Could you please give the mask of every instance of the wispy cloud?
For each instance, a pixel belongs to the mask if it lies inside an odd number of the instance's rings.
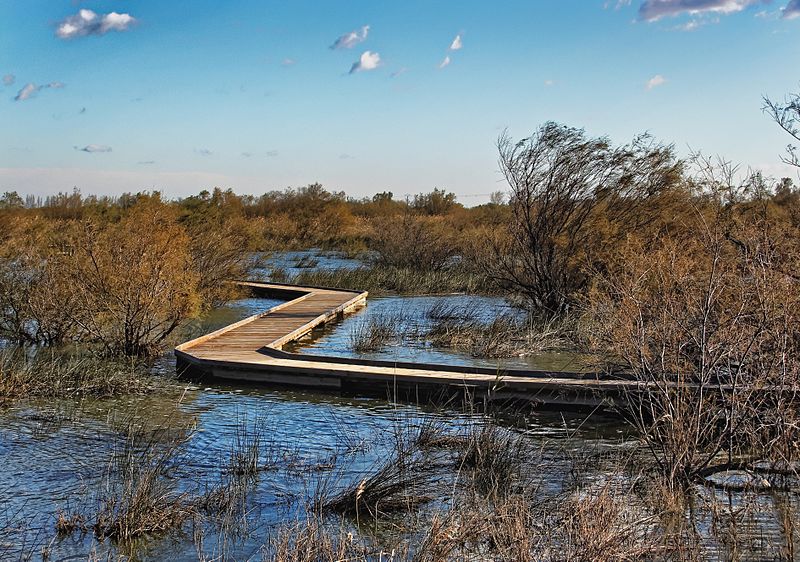
[[[402,67],[390,74],[390,77],[393,78],[397,77],[409,71],[407,67]]]
[[[462,38],[461,34],[457,34],[451,43],[449,49],[451,51],[456,51],[461,49],[463,45],[462,42]]]
[[[152,165],[156,163],[154,160],[148,160],[146,161],[140,161],[136,163],[139,165]]]
[[[291,58],[286,58],[281,61],[281,65],[285,67],[287,67],[292,66],[296,64],[296,60]]]
[[[548,79],[544,81],[544,85],[547,87],[551,87],[555,85],[555,81],[551,79]]]
[[[64,87],[63,83],[57,81],[42,85],[37,85],[34,83],[28,83],[20,89],[14,99],[16,101],[24,101],[36,96],[38,92],[44,89],[59,89]]]
[[[355,30],[345,34],[336,39],[336,41],[329,48],[335,50],[338,49],[350,49],[363,42],[366,40],[370,29],[370,25],[363,25],[360,30]]]
[[[451,62],[450,56],[446,55],[443,60],[442,60],[438,66],[439,69],[442,69],[448,66]]]
[[[648,80],[645,86],[646,90],[651,90],[662,85],[666,83],[667,81],[662,75],[658,74]]]
[[[11,74],[7,74],[3,76],[2,81],[4,86],[9,86],[13,85],[16,79],[15,75]]]
[[[640,20],[650,22],[657,21],[666,17],[673,17],[685,15],[698,16],[696,15],[710,14],[725,15],[740,12],[751,6],[761,4],[767,4],[771,0],[645,0],[640,6],[638,16]]]
[[[112,147],[106,145],[90,144],[82,148],[75,145],[75,150],[81,151],[89,153],[105,153],[112,152]]]
[[[783,8],[782,13],[782,18],[787,19],[794,19],[800,17],[800,0],[790,0],[788,4]]]
[[[58,24],[56,31],[56,36],[62,39],[73,39],[71,38],[93,35],[103,35],[111,31],[125,31],[138,21],[128,13],[121,14],[116,12],[112,12],[105,14],[98,14],[91,10],[87,9],[82,9],[76,14],[68,17]]]
[[[368,51],[362,53],[358,61],[354,62],[348,74],[352,74],[357,72],[374,70],[380,66],[381,62],[380,55],[376,52]]]
[[[207,148],[200,148],[198,149],[194,149],[194,152],[199,155],[207,157],[213,155],[214,153],[213,151]]]

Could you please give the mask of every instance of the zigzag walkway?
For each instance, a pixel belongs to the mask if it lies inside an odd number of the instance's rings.
[[[320,325],[352,312],[366,304],[367,292],[266,283],[240,282],[241,286],[248,288],[257,295],[288,300],[265,311],[175,347],[178,371],[182,374],[270,385],[335,389],[360,394],[396,395],[402,393],[418,398],[424,395],[442,395],[468,392],[474,397],[485,400],[522,400],[560,407],[585,407],[610,406],[620,393],[637,387],[634,381],[603,378],[590,373],[513,370],[496,370],[483,368],[314,356],[282,351],[283,346],[301,337]]]

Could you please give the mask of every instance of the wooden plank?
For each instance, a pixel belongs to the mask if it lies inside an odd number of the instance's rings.
[[[279,350],[288,343],[298,339],[320,325],[354,311],[366,304],[367,292],[249,282],[240,282],[240,286],[249,287],[262,293],[296,297],[269,309],[182,344],[175,348],[175,354],[184,365],[192,365],[219,378],[303,387],[341,388],[346,384],[383,388],[388,384],[424,385],[457,388],[474,388],[492,392],[501,391],[510,396],[526,396],[531,400],[541,402],[543,393],[557,397],[558,403],[571,400],[575,403],[592,402],[585,393],[597,392],[606,396],[633,388],[637,383],[630,381],[610,381],[583,378],[568,372],[563,378],[539,375],[535,378],[522,371],[511,371],[501,374],[490,374],[474,372],[454,366],[431,366],[427,369],[398,362],[389,366],[320,358],[287,353],[278,356],[262,353],[263,348]]]

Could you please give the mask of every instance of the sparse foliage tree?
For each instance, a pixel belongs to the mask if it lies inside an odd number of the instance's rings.
[[[787,133],[796,141],[800,143],[800,94],[794,93],[787,96],[783,102],[774,101],[766,97],[764,99],[764,111]],[[787,147],[787,154],[781,159],[786,163],[796,167],[800,167],[800,156],[795,145],[789,144]]]
[[[586,266],[600,261],[602,247],[651,220],[650,203],[681,180],[682,164],[675,159],[672,147],[656,143],[647,135],[638,136],[629,146],[613,147],[607,138],[588,138],[584,131],[551,122],[544,125],[531,137],[515,142],[504,133],[498,141],[500,167],[511,189],[512,220],[507,230],[492,239],[493,251],[485,265],[488,274],[500,284],[520,293],[529,299],[535,309],[545,316],[556,316],[566,311],[587,283]]]

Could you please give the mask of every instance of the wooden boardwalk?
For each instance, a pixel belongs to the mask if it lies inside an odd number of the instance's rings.
[[[265,311],[178,346],[175,351],[179,373],[262,384],[335,389],[351,393],[391,396],[405,394],[415,398],[434,395],[452,395],[466,392],[481,400],[524,400],[561,407],[593,407],[613,404],[615,396],[635,383],[623,380],[606,380],[591,373],[506,370],[316,356],[284,352],[283,346],[303,336],[316,327],[354,311],[366,304],[367,293],[334,289],[295,286],[267,283],[239,283],[259,295],[288,300]]]

